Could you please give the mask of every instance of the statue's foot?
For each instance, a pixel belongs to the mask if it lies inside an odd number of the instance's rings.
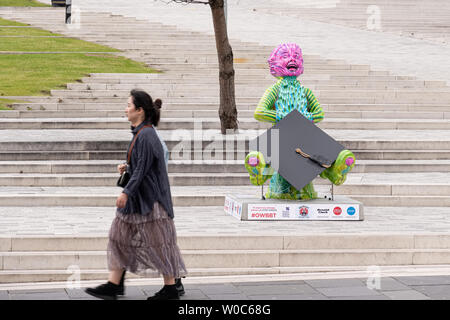
[[[291,186],[289,192],[285,193],[276,193],[269,189],[266,193],[265,197],[267,198],[265,199],[273,199],[296,200],[309,200],[316,199],[318,198],[313,186],[312,183],[311,183],[306,186],[300,191],[298,191],[295,187]]]
[[[353,168],[355,164],[355,159],[356,159],[354,155],[351,151],[347,150],[342,150],[335,161],[331,167],[323,171],[320,175],[323,178],[329,179],[334,185],[340,185],[344,183],[346,179],[347,175]]]
[[[268,199],[273,199],[292,200],[298,200],[300,199],[300,195],[299,194],[287,193],[275,193],[268,190],[265,195],[265,198]]]
[[[301,198],[301,200],[308,200],[317,199],[318,197],[317,193],[314,188],[312,182],[311,182],[305,186],[300,192]]]

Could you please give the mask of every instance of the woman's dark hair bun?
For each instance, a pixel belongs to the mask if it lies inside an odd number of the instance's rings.
[[[159,109],[162,107],[162,100],[160,99],[156,99],[154,102],[154,106]]]

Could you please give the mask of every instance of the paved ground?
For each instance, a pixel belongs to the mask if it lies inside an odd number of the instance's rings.
[[[301,223],[293,223],[289,221],[264,221],[258,223],[254,221],[240,221],[224,212],[222,207],[175,207],[175,224],[179,236],[218,234],[225,235],[290,235],[313,234],[331,234],[335,233],[346,234],[355,234],[359,233],[370,234],[397,233],[402,234],[417,233],[447,233],[450,227],[449,209],[445,207],[422,208],[412,207],[390,207],[380,208],[368,207],[364,209],[365,221],[305,221]],[[0,226],[0,234],[5,237],[10,236],[35,235],[39,236],[68,235],[80,235],[107,236],[110,226],[115,214],[115,209],[111,207],[23,207],[19,208],[11,207],[1,207],[0,212],[0,218],[2,222]],[[432,212],[432,217],[426,214]],[[226,230],[222,227],[226,225]]]
[[[214,283],[188,283],[187,279],[185,285],[186,294],[181,299],[186,300],[328,300],[450,300],[450,276],[413,276],[411,277],[385,277],[378,279],[373,277],[363,278],[335,279],[298,280],[280,281],[258,281],[246,282],[245,280],[238,282]],[[6,290],[0,291],[0,300],[93,300],[97,299],[86,294],[83,289],[53,288],[55,289],[13,290]],[[161,285],[126,285],[126,295],[119,299],[136,300],[143,300],[147,297],[152,295],[160,289]]]

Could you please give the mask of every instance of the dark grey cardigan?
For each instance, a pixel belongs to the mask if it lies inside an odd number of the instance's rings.
[[[161,204],[168,214],[170,218],[174,217],[168,174],[166,168],[164,157],[164,152],[160,141],[153,127],[145,128],[139,133],[132,151],[130,163],[128,171],[131,176],[130,180],[122,192],[128,194],[128,200],[124,209],[118,208],[119,211],[124,214],[134,213],[146,215],[152,212],[155,200]],[[150,125],[145,121],[135,128],[132,126],[133,139],[141,128],[145,125]]]

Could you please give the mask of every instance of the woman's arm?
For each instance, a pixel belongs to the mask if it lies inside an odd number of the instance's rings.
[[[137,163],[135,167],[128,183],[122,192],[130,196],[135,195],[144,177],[148,172],[151,167],[152,163],[153,155],[152,145],[150,139],[142,132],[140,136],[137,139],[134,148],[132,152],[136,152],[137,159]]]

